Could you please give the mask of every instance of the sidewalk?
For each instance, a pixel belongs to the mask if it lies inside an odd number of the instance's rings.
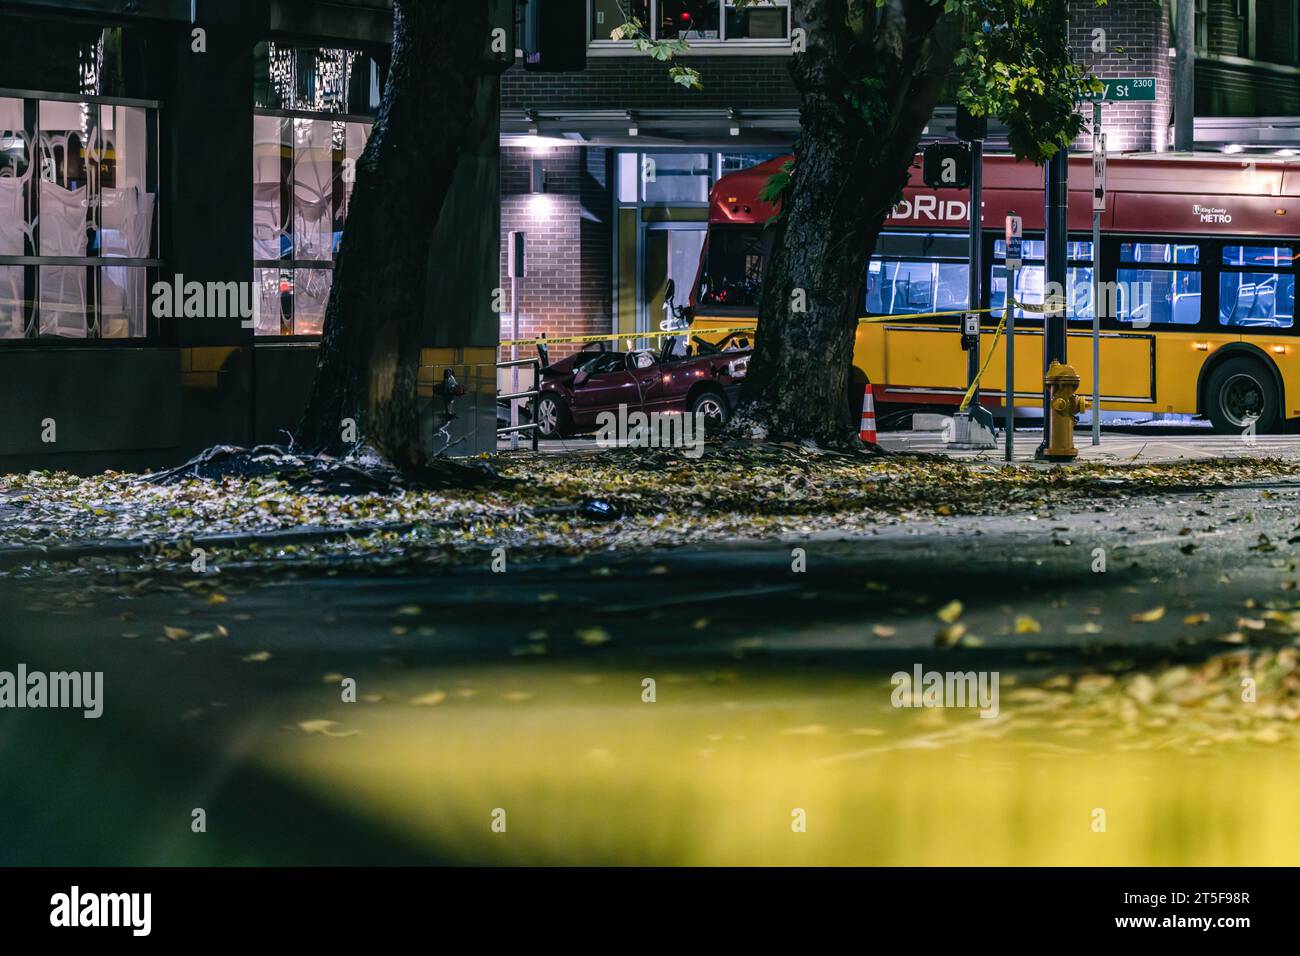
[[[1300,459],[1300,435],[1257,435],[1249,445],[1243,436],[1213,434],[1206,428],[1203,434],[1188,434],[1185,428],[1170,434],[1152,429],[1151,435],[1103,430],[1099,447],[1091,445],[1091,432],[1084,428],[1074,436],[1080,462],[1093,461],[1113,464],[1194,461],[1222,458]],[[949,451],[941,433],[934,431],[888,431],[879,434],[880,445],[891,451],[942,454],[961,460],[1004,461],[1005,435],[1000,431],[995,438],[996,448],[984,451]],[[591,436],[539,441],[539,452],[548,455],[583,455],[601,451]],[[1035,451],[1042,438],[1041,429],[1017,429],[1015,436],[1015,460],[1019,463],[1033,463]],[[509,452],[509,440],[499,443],[499,451]],[[520,452],[531,452],[531,443],[520,443]]]
[[[1139,462],[1143,463],[1189,461],[1223,458],[1300,459],[1300,435],[1256,435],[1249,443],[1244,436],[1215,434],[1206,430],[1204,434],[1187,434],[1185,429],[1175,434],[1166,434],[1153,430],[1151,434],[1135,434],[1103,430],[1100,446],[1091,445],[1091,431],[1084,429],[1075,433],[1075,445],[1079,452],[1078,460],[1112,463]],[[957,459],[1004,460],[1005,435],[1000,431],[995,439],[996,447],[987,451],[948,450],[942,434],[934,431],[900,431],[880,433],[880,444],[890,450],[945,454]],[[1015,460],[1020,463],[1031,463],[1042,436],[1041,429],[1017,429],[1014,440]]]

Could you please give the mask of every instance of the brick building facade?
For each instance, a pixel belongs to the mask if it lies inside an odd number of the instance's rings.
[[[1172,44],[1168,11],[1158,3],[1128,0],[1097,6],[1093,0],[1075,0],[1071,4],[1070,39],[1077,61],[1100,78],[1151,76],[1156,78],[1156,101],[1141,103],[1109,103],[1104,106],[1103,122],[1107,137],[1107,149],[1112,152],[1163,151],[1168,144],[1168,130],[1172,115],[1173,59],[1168,52]],[[1085,132],[1076,144],[1077,149],[1092,149],[1091,132]]]
[[[585,335],[600,331],[592,317],[612,315],[611,266],[613,230],[609,192],[608,150],[598,148],[562,147],[549,151],[545,161],[548,192],[540,194],[530,193],[531,157],[528,149],[503,149],[501,160],[501,211],[503,230],[522,229],[527,233],[527,281],[522,284],[520,299],[520,337]],[[513,337],[508,295],[501,328],[502,340]],[[507,243],[501,245],[501,275],[507,276]],[[509,278],[503,278],[503,288],[509,290]]]

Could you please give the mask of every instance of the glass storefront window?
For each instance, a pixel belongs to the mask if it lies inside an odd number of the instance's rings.
[[[758,153],[735,153],[725,152],[719,154],[720,170],[721,175],[726,175],[732,172],[740,171],[765,162],[785,154],[780,152]]]
[[[146,188],[148,179],[147,132],[148,117],[144,108],[104,105],[101,112],[101,135],[103,150],[99,166],[101,205],[100,228],[96,236],[100,252],[109,257],[145,258],[149,256],[154,197]]]
[[[595,42],[610,42],[612,32],[632,18],[642,24],[644,33],[655,39],[711,43],[722,41],[782,41],[790,36],[790,0],[763,0],[753,5],[739,5],[733,0],[591,0],[590,37]]]
[[[330,121],[294,119],[292,161],[294,258],[301,260],[331,259],[333,252],[333,225],[332,208],[334,197],[332,131]]]
[[[257,307],[254,323],[255,335],[273,335],[292,334],[290,311],[285,308],[286,302],[291,302],[293,274],[291,270],[268,269],[254,269],[254,281],[257,294]]]
[[[334,122],[333,127],[333,134],[336,141],[343,141],[344,163],[335,175],[340,182],[343,200],[338,204],[334,220],[334,251],[337,252],[355,183],[355,172],[370,133],[370,127],[364,124]]]
[[[645,153],[641,165],[641,176],[643,187],[643,200],[648,203],[707,202],[710,185],[710,156],[705,153]]]
[[[284,144],[288,141],[290,120],[272,116],[254,116],[254,174],[253,178],[254,206],[253,224],[254,234],[254,258],[258,260],[277,260],[292,253],[287,243],[289,235],[282,212],[292,171],[284,158],[287,151]]]
[[[708,40],[720,39],[720,16],[721,0],[658,0],[658,37],[663,39]]]
[[[624,24],[629,17],[638,20],[648,30],[650,26],[649,0],[592,0],[592,37],[596,40],[609,40],[611,32]]]
[[[328,269],[296,269],[294,273],[293,306],[294,333],[301,335],[318,335],[322,331],[325,312],[332,283],[333,271]]]
[[[382,78],[379,62],[373,57],[359,50],[291,45],[277,40],[258,43],[254,50],[254,104],[256,108],[268,110],[294,110],[325,114],[377,115],[382,91]]]
[[[117,266],[106,266],[100,270],[100,337],[109,338],[138,337],[145,334],[145,318],[148,308],[148,292],[147,269],[139,267]]]
[[[788,4],[770,2],[739,9],[729,2],[726,9],[726,36],[727,40],[738,39],[783,39],[787,36],[788,18]]]
[[[154,224],[157,211],[155,158],[151,154],[156,122],[155,110],[100,101],[0,97],[0,338],[139,338],[148,335],[148,271],[157,267]],[[35,264],[12,260],[33,255],[53,260]]]
[[[359,53],[350,59],[338,51],[315,51],[264,44],[259,49],[266,62],[276,101],[310,106],[290,114],[259,112],[253,113],[253,217],[252,240],[257,315],[252,328],[258,336],[318,336],[324,323],[334,265],[351,201],[356,170],[373,122],[338,116],[343,104],[350,108],[355,100],[326,94],[349,87],[338,70],[353,68],[366,58]],[[311,64],[316,73],[303,77],[303,64]],[[260,89],[259,102],[270,95]]]

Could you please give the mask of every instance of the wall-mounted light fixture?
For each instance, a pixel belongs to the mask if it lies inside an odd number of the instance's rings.
[[[541,194],[547,192],[547,174],[543,164],[543,160],[539,158],[533,158],[530,163],[530,192],[534,194]]]

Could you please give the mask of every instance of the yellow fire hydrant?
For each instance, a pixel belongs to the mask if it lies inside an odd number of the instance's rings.
[[[1075,394],[1080,382],[1080,377],[1073,367],[1053,360],[1046,374],[1045,381],[1051,393],[1051,414],[1049,444],[1044,455],[1050,461],[1073,461],[1077,456],[1078,452],[1073,443],[1074,417],[1089,408],[1089,400]]]

